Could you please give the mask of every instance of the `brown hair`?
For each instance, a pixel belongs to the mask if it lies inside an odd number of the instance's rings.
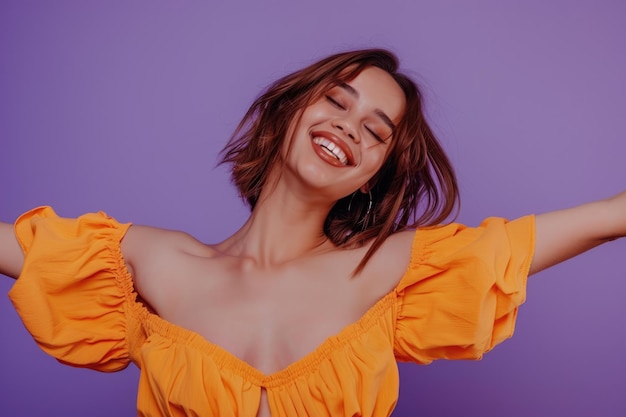
[[[456,208],[459,200],[458,184],[452,166],[425,119],[421,92],[411,79],[398,71],[399,62],[393,53],[380,49],[369,49],[335,54],[276,81],[253,103],[222,152],[221,163],[232,164],[232,180],[253,210],[273,166],[282,162],[282,149],[291,123],[299,117],[304,109],[332,87],[355,78],[363,69],[373,66],[384,70],[396,81],[403,91],[406,99],[405,111],[393,134],[388,155],[371,188],[372,202],[370,211],[370,195],[359,192],[338,200],[329,213],[324,225],[324,233],[334,244],[344,247],[358,247],[373,239],[371,246],[355,270],[355,274],[361,271],[374,253],[392,233],[410,227],[429,226],[444,222]]]

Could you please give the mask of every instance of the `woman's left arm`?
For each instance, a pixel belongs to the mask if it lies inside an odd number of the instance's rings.
[[[601,244],[618,238],[626,236],[626,191],[613,197],[585,204],[572,208],[545,213],[536,216],[536,240],[535,253],[532,263],[530,273],[535,273],[580,254]]]

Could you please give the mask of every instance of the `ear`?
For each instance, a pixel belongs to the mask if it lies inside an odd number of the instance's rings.
[[[376,173],[369,181],[359,188],[360,192],[364,194],[368,194],[374,187],[376,184],[378,180],[378,173]]]
[[[374,187],[375,182],[369,181],[368,181],[359,188],[359,192],[360,191],[364,194],[368,194]]]

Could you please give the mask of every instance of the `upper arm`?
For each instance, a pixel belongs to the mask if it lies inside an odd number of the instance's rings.
[[[146,281],[144,277],[151,276],[153,280],[158,280],[161,275],[154,273],[160,269],[158,263],[166,260],[169,247],[164,236],[168,232],[163,230],[151,227],[133,225],[128,230],[122,242],[121,246],[122,252],[127,268],[132,275],[135,287],[142,296],[147,297],[145,287],[149,287],[142,281]]]
[[[15,235],[12,224],[0,222],[0,273],[16,279],[21,271],[24,259],[23,253]]]
[[[190,245],[199,244],[195,239],[185,233],[145,226],[132,225],[128,230],[122,242],[122,253],[128,269],[132,276],[135,289],[148,303],[154,306],[172,284],[172,277],[176,277],[179,266],[180,253],[185,252]]]

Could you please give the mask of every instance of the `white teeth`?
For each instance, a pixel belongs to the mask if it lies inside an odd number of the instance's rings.
[[[332,155],[336,158],[345,166],[347,162],[347,157],[344,151],[338,146],[329,140],[325,138],[321,137],[316,137],[312,139],[315,144],[319,145],[325,149]]]

